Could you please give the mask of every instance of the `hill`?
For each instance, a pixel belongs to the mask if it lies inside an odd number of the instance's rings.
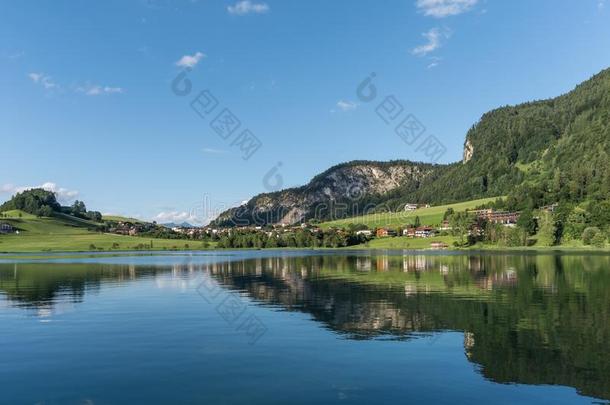
[[[71,251],[104,251],[137,250],[162,250],[201,249],[210,245],[204,245],[204,241],[142,237],[103,233],[95,228],[96,223],[83,222],[68,216],[46,217],[39,217],[17,210],[3,212],[0,223],[9,223],[17,232],[0,236],[0,252],[25,252],[56,251],[66,252]]]
[[[0,252],[78,251],[124,250],[195,249],[207,248],[211,243],[202,239],[176,233],[158,225],[121,217],[103,217],[98,211],[88,211],[83,201],[75,201],[71,207],[62,207],[57,201],[54,193],[41,189],[30,189],[14,195],[10,200],[0,205],[0,223],[4,227],[0,235]]]
[[[351,224],[359,224],[364,225],[370,229],[374,229],[380,227],[388,227],[392,228],[405,227],[408,225],[414,225],[416,218],[419,218],[421,224],[426,225],[437,226],[441,224],[445,212],[449,209],[459,212],[469,209],[473,209],[479,206],[490,203],[496,200],[495,198],[487,198],[459,203],[442,205],[426,208],[422,208],[412,211],[389,212],[372,214],[321,223],[320,228],[327,229],[332,227],[341,228],[346,228]]]
[[[504,208],[512,210],[530,209],[557,202],[565,205],[563,221],[578,208],[590,213],[600,201],[606,204],[610,199],[610,69],[606,69],[566,94],[556,98],[503,107],[486,113],[466,134],[462,161],[446,165],[435,165],[406,161],[381,162],[355,161],[338,165],[317,176],[306,186],[256,196],[245,205],[225,211],[211,224],[215,226],[228,226],[256,224],[296,223],[313,219],[324,220],[345,218],[378,211],[399,211],[407,203],[445,204],[503,195],[507,196]]]

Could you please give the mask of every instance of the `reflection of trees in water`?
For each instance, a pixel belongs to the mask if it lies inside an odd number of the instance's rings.
[[[305,257],[273,257],[202,265],[142,266],[87,264],[21,264],[16,268],[11,264],[0,264],[0,292],[15,305],[47,310],[60,300],[82,301],[86,293],[98,291],[103,284],[168,274],[172,279],[207,272],[227,288],[244,291],[259,303],[307,313],[326,327],[350,338],[365,339],[383,336],[400,339],[411,337],[415,334],[447,330],[464,331],[464,351],[469,360],[481,365],[481,371],[486,377],[498,382],[516,382],[534,384],[556,384],[572,386],[589,395],[610,399],[610,355],[606,348],[610,337],[610,258],[603,256],[512,255],[388,256],[380,255],[336,256],[325,255]]]
[[[84,300],[85,293],[94,293],[99,290],[102,284],[106,282],[120,282],[126,280],[134,280],[140,277],[153,276],[161,271],[168,272],[172,268],[138,267],[131,265],[74,264],[52,264],[34,263],[32,264],[0,264],[0,293],[4,293],[7,299],[16,306],[39,309],[51,309],[60,300],[66,302],[79,303]]]
[[[412,333],[445,330],[465,331],[464,347],[467,357],[472,361],[482,365],[482,374],[498,382],[517,382],[533,384],[556,384],[574,386],[586,395],[610,398],[610,356],[606,350],[610,335],[610,298],[606,293],[610,285],[609,259],[605,257],[557,256],[452,256],[310,257],[295,259],[277,259],[216,264],[210,271],[220,281],[231,288],[242,290],[262,303],[280,305],[287,309],[307,312],[329,328],[355,338],[369,338],[386,334],[399,338],[409,337]]]

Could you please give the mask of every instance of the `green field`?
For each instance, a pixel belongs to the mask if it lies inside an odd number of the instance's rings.
[[[0,252],[13,252],[92,251],[94,245],[96,250],[115,251],[141,249],[152,250],[176,249],[180,250],[193,249],[203,249],[203,242],[179,239],[157,239],[102,233],[94,231],[100,224],[64,215],[51,218],[41,218],[18,211],[3,212],[4,217],[0,218],[0,222],[6,222],[19,230],[19,234],[0,235]],[[215,245],[210,244],[210,248]],[[152,249],[148,248],[152,245]]]
[[[441,224],[444,214],[448,208],[452,208],[457,212],[472,209],[483,204],[496,200],[496,198],[481,199],[458,203],[418,209],[414,211],[405,211],[393,213],[386,213],[372,214],[333,221],[325,222],[320,225],[323,229],[334,227],[344,228],[351,224],[363,224],[372,229],[379,227],[388,227],[392,228],[401,227],[414,223],[416,217],[419,217],[421,225],[430,225],[435,226]]]

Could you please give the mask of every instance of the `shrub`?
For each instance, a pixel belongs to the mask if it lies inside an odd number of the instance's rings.
[[[593,246],[601,248],[605,246],[606,241],[606,237],[604,233],[600,231],[600,232],[595,235],[591,240],[591,243]]]
[[[588,227],[583,231],[582,235],[582,239],[584,244],[587,245],[591,245],[594,238],[598,237],[598,235],[602,233],[601,232],[599,228],[595,227]]]

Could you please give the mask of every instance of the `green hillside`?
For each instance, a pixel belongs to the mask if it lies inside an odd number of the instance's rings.
[[[408,197],[415,202],[442,202],[461,201],[493,195],[509,195],[508,202],[514,210],[528,206],[537,207],[555,202],[580,203],[584,201],[606,199],[610,197],[610,75],[610,69],[606,69],[578,86],[572,91],[557,98],[504,107],[488,112],[471,129],[466,136],[465,149],[469,152],[466,161],[449,165]]]
[[[352,224],[360,224],[365,225],[371,229],[379,227],[391,227],[389,228],[403,227],[407,225],[413,225],[417,216],[422,225],[440,225],[443,219],[444,213],[450,208],[457,212],[473,209],[478,206],[495,201],[497,198],[485,198],[476,200],[458,203],[435,206],[428,208],[421,208],[414,211],[407,211],[384,213],[378,213],[344,219],[333,221],[325,222],[320,225],[324,230],[331,227],[345,228]]]
[[[80,251],[102,250],[109,251],[144,249],[160,250],[167,249],[204,249],[203,241],[175,239],[164,239],[137,237],[98,232],[94,230],[98,224],[65,216],[51,217],[53,218],[39,217],[16,210],[1,213],[5,216],[0,218],[0,222],[11,224],[19,232],[0,236],[0,252]]]

